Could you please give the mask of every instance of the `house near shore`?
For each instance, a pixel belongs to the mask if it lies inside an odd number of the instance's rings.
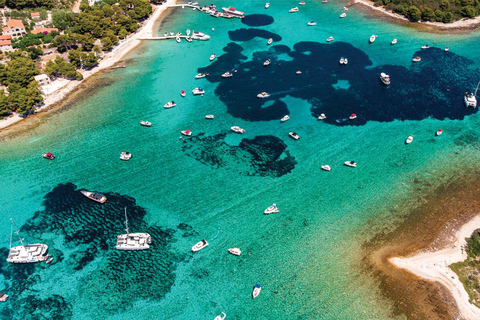
[[[13,38],[21,37],[22,36],[26,34],[26,31],[24,26],[21,20],[11,19],[6,23],[6,27],[2,27],[2,34],[5,35],[9,35]]]
[[[31,31],[31,34],[40,34],[38,33],[47,34],[53,32],[53,31],[58,32],[58,29],[56,28],[50,28],[40,27]]]
[[[41,87],[47,86],[47,85],[51,84],[51,80],[48,75],[44,74],[42,74],[34,76],[34,80],[35,80],[39,83]],[[44,92],[43,88],[40,88],[40,90],[43,94]]]
[[[40,18],[40,13],[38,12],[34,12],[30,14],[32,20],[39,20]]]
[[[0,35],[0,51],[5,52],[7,52],[14,51],[14,50],[11,44],[11,36],[9,35]]]

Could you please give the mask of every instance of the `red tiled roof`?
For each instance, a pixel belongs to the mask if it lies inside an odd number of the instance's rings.
[[[19,28],[24,28],[24,26],[21,20],[12,19],[10,20],[6,23],[7,27],[12,28],[16,28],[21,27]]]
[[[8,27],[4,27],[3,26],[2,31],[6,31],[11,29]]]
[[[0,40],[10,40],[11,39],[11,35],[0,35]]]
[[[12,45],[11,44],[11,40],[3,40],[5,41],[0,41],[0,46]]]
[[[41,27],[36,29],[35,29],[31,31],[31,34],[48,33],[49,33],[53,31],[59,32],[57,28],[47,28]]]
[[[31,14],[32,19],[34,17],[40,17],[40,13],[38,12],[33,12],[35,13],[31,13]]]

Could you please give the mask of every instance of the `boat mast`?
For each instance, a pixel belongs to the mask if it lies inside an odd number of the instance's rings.
[[[479,81],[476,88],[475,92],[475,96],[476,96],[480,83],[480,81]]]
[[[127,214],[127,209],[125,206],[125,223],[126,227],[125,232],[126,230],[128,236],[129,233],[128,223]]]
[[[11,228],[10,241],[10,248],[11,250],[12,240],[13,228],[13,224],[11,224]]]
[[[24,243],[23,245],[23,240],[19,235],[19,231],[16,226],[12,218],[11,217],[12,226],[15,227],[16,231],[15,232],[19,238],[20,241],[23,247]]]

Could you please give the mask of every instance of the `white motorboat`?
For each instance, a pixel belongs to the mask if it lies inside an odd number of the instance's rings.
[[[436,136],[438,136],[442,134],[443,132],[443,130],[442,129],[438,129],[436,132]]]
[[[353,120],[357,118],[357,115],[354,113],[350,115],[349,118],[351,120]]]
[[[224,320],[226,316],[227,315],[223,312],[221,312],[221,314],[216,316],[214,319],[215,320]]]
[[[127,210],[125,206],[125,227],[126,234],[119,235],[117,236],[116,249],[119,250],[132,251],[145,250],[149,249],[149,246],[151,242],[151,238],[150,234],[146,233],[129,233],[128,221],[127,214]]]
[[[344,58],[344,65],[347,65],[348,63],[348,59],[346,58]]]
[[[260,294],[261,290],[261,286],[260,284],[256,284],[254,287],[252,294],[253,299],[255,299]]]
[[[259,98],[266,98],[270,96],[267,92],[263,92],[261,93],[260,93],[256,96]]]
[[[127,161],[131,159],[132,155],[131,153],[127,152],[122,152],[120,156],[120,160]]]
[[[10,295],[8,295],[4,293],[0,292],[0,302],[4,302],[7,301],[7,300],[9,296]]]
[[[192,38],[188,36],[184,39],[188,42],[192,42]]]
[[[284,122],[290,119],[289,115],[285,115],[285,116],[281,118],[281,122]]]
[[[329,42],[333,41],[334,39],[333,35],[332,37],[331,35],[329,38],[328,37],[326,41]]]
[[[193,94],[196,95],[203,95],[205,92],[205,90],[200,87],[198,87],[193,90],[192,91]]]
[[[376,39],[377,35],[372,35],[369,40],[370,43],[373,43]]]
[[[214,52],[210,57],[209,60],[211,61],[215,60],[216,56]]]
[[[390,85],[391,81],[389,75],[386,74],[382,72],[380,75],[380,80],[381,80],[383,84],[387,86]]]
[[[273,43],[273,38],[269,38],[267,42],[267,45],[269,45]]]
[[[231,248],[227,250],[230,251],[228,252],[234,255],[239,256],[241,255],[241,250],[238,248]]]
[[[187,136],[191,136],[192,134],[193,133],[189,130],[188,130],[181,131],[181,134]]]
[[[347,14],[345,12],[343,13],[338,17],[343,18],[347,16]]]
[[[474,93],[466,94],[465,94],[464,98],[464,102],[466,107],[476,108],[477,104],[477,100],[476,96],[478,89],[480,85],[480,81],[477,85],[477,86]]]
[[[296,73],[298,75],[302,74],[303,73],[299,70],[297,70]]]
[[[449,51],[449,47],[445,47],[444,51],[447,52]]]
[[[278,213],[279,211],[275,203],[274,204],[265,209],[264,214],[268,215],[269,214],[274,213]]]
[[[413,140],[413,135],[412,135],[408,136],[409,137],[405,140],[405,144],[410,144]]]
[[[421,58],[422,57],[418,56],[414,58],[413,57],[412,62],[417,62],[421,61]]]
[[[270,59],[266,59],[268,60],[264,61],[263,65],[266,66],[270,65],[271,64],[271,60]]]
[[[326,119],[326,115],[323,113],[321,113],[318,117],[317,119],[319,120],[323,120]]]
[[[174,32],[170,32],[170,36],[173,37],[175,35]]]
[[[420,48],[423,49],[428,49],[429,47],[429,45],[424,45]]]
[[[181,90],[181,96],[184,97],[186,96],[186,94],[185,90]]]
[[[176,38],[176,42],[179,43],[181,42],[181,38],[177,36]]]
[[[331,171],[331,167],[328,165],[322,165],[321,168],[322,170],[327,171]]]
[[[214,115],[206,115],[205,118],[208,119],[214,119]]]
[[[201,240],[201,241],[194,245],[191,250],[192,252],[196,252],[201,250],[210,244],[205,240]]]
[[[152,125],[152,123],[148,121],[143,121],[143,119],[140,123],[141,125],[147,127],[151,127]]]
[[[291,13],[294,13],[299,11],[298,7],[294,7],[288,11]]]
[[[395,45],[397,43],[397,39],[393,39],[391,43],[391,45]]]
[[[223,79],[224,78],[228,78],[233,76],[234,75],[230,72],[226,72],[221,75]]]
[[[55,156],[50,152],[49,152],[45,154],[42,154],[42,157],[49,160],[54,160],[55,158]]]
[[[85,197],[89,198],[89,199],[102,204],[106,202],[107,198],[107,197],[102,194],[88,191],[80,191]]]
[[[48,246],[44,244],[29,244],[25,245],[23,242],[23,238],[19,237],[19,232],[12,218],[11,221],[11,226],[10,247],[8,255],[6,261],[10,263],[33,263],[45,261],[49,257],[44,255],[48,249]],[[12,247],[12,236],[14,227],[17,235],[21,244],[20,246]]]
[[[289,136],[294,139],[297,140],[300,138],[298,134],[294,132],[289,132]]]
[[[243,19],[245,15],[245,13],[241,11],[234,9],[236,8],[231,7],[225,8],[226,7],[222,8],[223,12],[233,16],[233,17],[237,17]]]
[[[314,21],[311,21],[306,24],[309,26],[315,26],[318,24]]]
[[[190,36],[191,32],[191,30],[189,29],[186,30],[186,35],[189,36]]]
[[[233,126],[232,125],[231,130],[234,132],[242,134],[242,133],[246,132],[246,130],[241,128],[242,127],[237,126]]]
[[[195,79],[199,79],[204,78],[208,75],[207,74],[201,73],[197,74],[195,77]]]
[[[164,106],[164,108],[171,108],[176,106],[176,103],[174,101],[171,101],[167,102]]]
[[[346,166],[353,167],[357,167],[357,163],[356,163],[353,161],[348,161],[344,162],[345,167]]]
[[[300,0],[299,5],[305,5],[305,1],[301,1]]]
[[[191,39],[198,40],[206,41],[206,40],[210,39],[210,36],[201,32],[197,31],[193,31],[191,37]]]
[[[345,58],[343,57],[341,57],[339,61],[339,63],[343,65],[344,63],[345,65]]]
[[[270,7],[270,3],[266,3],[265,5],[265,9],[268,9]]]

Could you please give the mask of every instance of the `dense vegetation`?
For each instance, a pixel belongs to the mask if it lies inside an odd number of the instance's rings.
[[[480,14],[480,1],[476,0],[373,0],[376,5],[382,5],[396,13],[403,15],[412,21],[432,21],[448,23],[464,18],[472,18]]]
[[[54,7],[59,8],[70,8],[76,0],[0,0],[0,7],[5,7],[6,6],[11,9],[17,9],[21,10],[27,8],[46,8],[50,9]]]

